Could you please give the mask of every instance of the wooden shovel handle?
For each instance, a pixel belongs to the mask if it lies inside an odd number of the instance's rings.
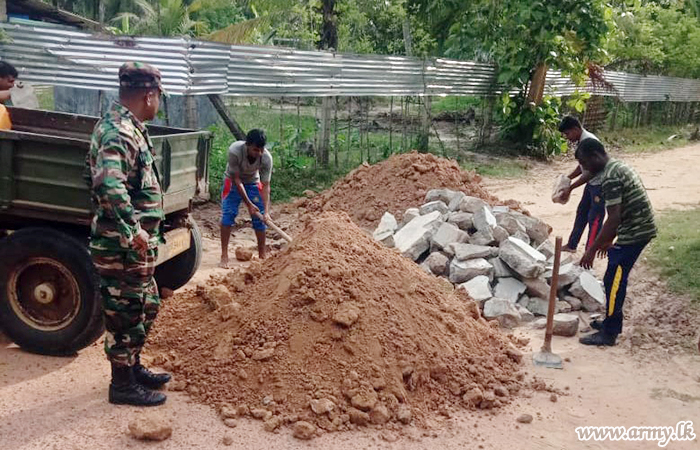
[[[555,245],[554,262],[552,270],[552,275],[547,317],[545,338],[542,350],[544,351],[551,352],[551,345],[553,330],[553,318],[555,311],[557,297],[560,263],[561,259],[562,239],[561,237],[556,237]]]
[[[263,215],[259,213],[257,213],[258,218],[263,221],[267,225],[281,236],[285,240],[289,243],[292,243],[292,238],[286,233],[277,226],[272,220],[268,220],[266,221]]]

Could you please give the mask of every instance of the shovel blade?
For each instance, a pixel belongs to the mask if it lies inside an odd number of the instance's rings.
[[[541,351],[533,354],[533,361],[534,365],[539,366],[550,368],[563,369],[562,359],[559,355],[549,352]]]

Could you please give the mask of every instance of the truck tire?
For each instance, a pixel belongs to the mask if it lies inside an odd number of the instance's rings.
[[[96,341],[103,333],[102,301],[99,292],[99,280],[85,244],[66,234],[50,228],[26,228],[15,232],[0,242],[0,325],[11,340],[24,349],[36,353],[52,355],[71,355]]]
[[[157,267],[154,275],[159,288],[166,288],[175,290],[187,284],[197,271],[201,262],[203,245],[201,233],[195,221],[191,219],[191,237],[190,248],[186,251],[163,263]]]

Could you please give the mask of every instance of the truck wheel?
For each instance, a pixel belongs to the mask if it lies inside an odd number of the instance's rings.
[[[185,285],[194,275],[198,269],[201,261],[202,253],[202,237],[199,229],[195,221],[191,219],[191,237],[190,248],[186,251],[163,263],[157,267],[154,276],[159,287],[175,290]]]
[[[25,350],[41,354],[60,355],[72,354],[94,342],[103,332],[102,306],[99,291],[99,280],[85,244],[68,235],[50,228],[27,228],[15,232],[0,242],[0,324],[9,338]]]

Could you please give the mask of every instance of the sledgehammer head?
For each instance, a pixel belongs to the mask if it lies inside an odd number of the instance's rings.
[[[559,369],[563,369],[562,360],[560,356],[551,352],[545,351],[541,351],[533,354],[533,362],[535,366],[541,366],[551,368]]]

